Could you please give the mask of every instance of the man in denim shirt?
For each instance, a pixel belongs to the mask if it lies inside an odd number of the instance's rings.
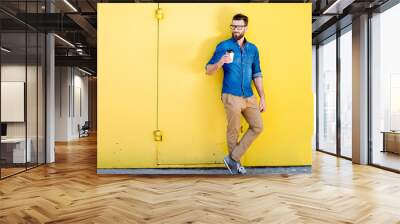
[[[221,98],[226,112],[227,120],[227,138],[229,153],[224,159],[224,163],[232,174],[240,173],[245,175],[246,171],[239,161],[248,148],[258,135],[262,132],[263,124],[260,112],[265,111],[265,97],[263,89],[258,49],[255,45],[247,41],[244,35],[248,28],[248,17],[242,14],[238,14],[233,17],[231,27],[233,37],[218,44],[212,57],[206,66],[206,74],[211,75],[215,73],[218,69],[222,67],[224,71],[224,78]],[[238,143],[239,132],[241,127],[240,121],[241,113],[249,124],[249,128]],[[261,101],[258,103],[256,98],[253,94],[251,83],[253,80]],[[230,55],[233,53],[233,61]]]

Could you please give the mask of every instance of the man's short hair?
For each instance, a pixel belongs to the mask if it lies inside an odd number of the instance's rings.
[[[242,14],[238,14],[234,15],[232,20],[243,20],[246,26],[248,25],[248,17]]]

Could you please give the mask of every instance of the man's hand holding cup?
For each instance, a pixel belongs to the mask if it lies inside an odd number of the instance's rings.
[[[234,54],[232,50],[228,50],[221,58],[219,62],[218,63],[220,67],[224,64],[226,63],[228,64],[233,62],[233,60]]]

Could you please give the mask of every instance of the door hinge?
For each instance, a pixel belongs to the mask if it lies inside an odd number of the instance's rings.
[[[154,140],[157,141],[162,141],[163,134],[162,134],[161,130],[157,130],[153,131]]]
[[[163,8],[158,8],[155,13],[156,18],[159,20],[163,19],[164,15],[164,13],[162,9]]]

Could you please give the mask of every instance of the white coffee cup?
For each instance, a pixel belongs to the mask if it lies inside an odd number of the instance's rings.
[[[232,62],[233,62],[234,56],[234,52],[230,52],[229,54],[231,61]]]
[[[228,50],[227,52],[229,55],[230,59],[230,63],[232,63],[234,58],[234,52],[232,50]]]

